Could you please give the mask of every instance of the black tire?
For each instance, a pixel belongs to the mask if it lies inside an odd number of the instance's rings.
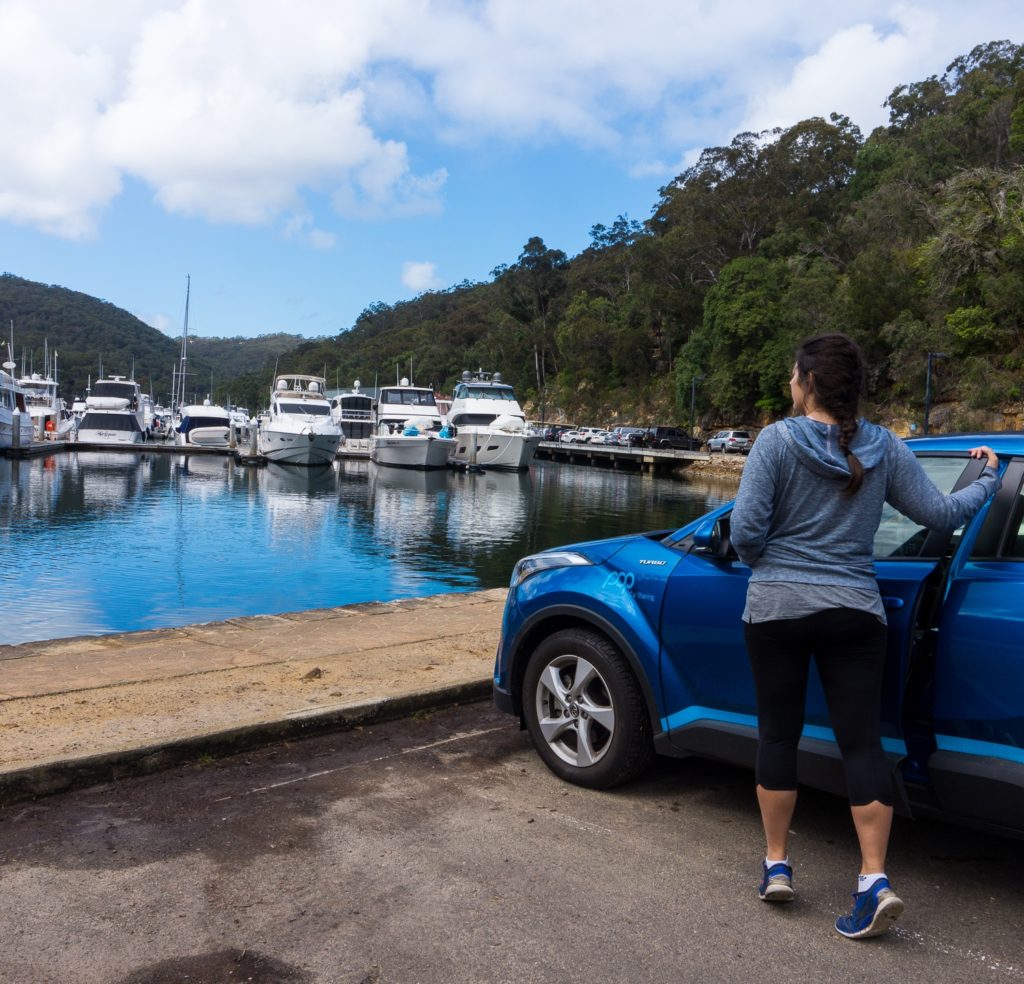
[[[649,767],[654,755],[650,718],[638,683],[624,657],[605,637],[585,628],[562,629],[545,639],[536,648],[525,671],[522,694],[522,705],[526,724],[539,755],[552,772],[567,782],[593,789],[608,789],[634,779]],[[582,670],[586,679],[577,682],[577,674]]]

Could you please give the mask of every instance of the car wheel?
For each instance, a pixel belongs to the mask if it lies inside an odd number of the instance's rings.
[[[642,774],[654,757],[650,720],[640,687],[622,655],[605,637],[585,629],[566,629],[549,636],[535,650],[525,671],[522,702],[526,724],[538,752],[548,767],[562,779],[588,788],[608,789]]]

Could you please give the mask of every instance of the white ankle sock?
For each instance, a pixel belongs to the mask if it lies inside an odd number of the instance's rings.
[[[785,859],[777,860],[773,860],[766,857],[765,859],[765,863],[768,868],[770,868],[774,865],[782,863],[783,864],[789,865],[789,860],[788,855]]]
[[[878,873],[862,874],[858,875],[858,893],[864,892],[870,889],[877,881],[886,877],[885,872]]]

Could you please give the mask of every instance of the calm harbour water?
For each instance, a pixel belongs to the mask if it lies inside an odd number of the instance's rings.
[[[678,480],[539,462],[522,474],[425,472],[379,467],[365,461],[340,461],[321,470],[282,466],[246,467],[227,457],[144,453],[74,452],[22,461],[0,459],[0,535],[2,539],[0,644],[160,627],[507,585],[514,562],[525,554],[560,544],[682,524],[733,497],[737,484],[726,480]]]

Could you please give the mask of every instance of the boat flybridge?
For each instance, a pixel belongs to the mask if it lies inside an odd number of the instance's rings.
[[[457,463],[497,469],[520,471],[528,468],[542,439],[527,426],[525,415],[517,401],[512,387],[503,382],[500,372],[490,373],[480,370],[474,374],[466,371],[455,387],[447,422],[455,428],[457,444],[452,459]]]
[[[330,405],[325,395],[325,381],[323,377],[299,374],[278,375],[272,388],[269,412],[261,419],[258,435],[258,452],[271,461],[309,466],[333,463],[343,438],[341,428],[332,418]]]
[[[78,441],[86,443],[142,443],[146,438],[146,425],[140,385],[137,381],[117,375],[112,375],[94,382],[86,398],[86,408],[78,427]]]
[[[354,382],[351,391],[340,393],[331,400],[332,419],[340,426],[343,436],[342,454],[348,457],[367,457],[370,452],[370,444],[374,429],[374,399],[367,393],[360,390],[361,384],[357,378]]]
[[[402,378],[397,385],[380,388],[378,395],[376,413],[376,431],[371,442],[371,460],[378,464],[419,469],[434,469],[446,467],[456,442],[443,422],[432,388],[412,386],[407,378]]]

